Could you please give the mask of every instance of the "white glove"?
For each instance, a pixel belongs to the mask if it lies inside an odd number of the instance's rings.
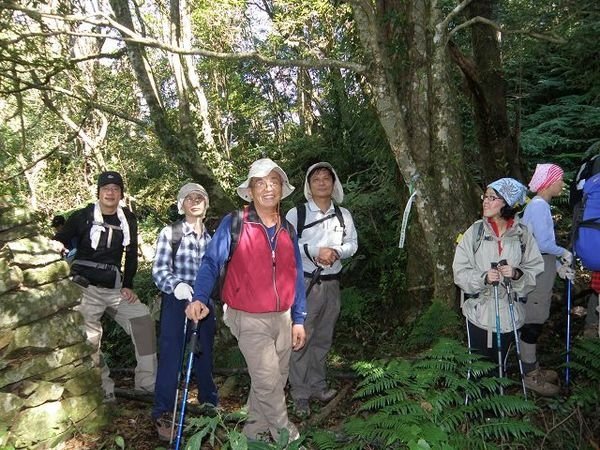
[[[570,266],[562,264],[558,269],[557,272],[561,279],[567,279],[571,281],[573,281],[575,277],[575,272]]]
[[[193,288],[189,285],[186,283],[182,282],[178,284],[177,284],[174,290],[174,295],[176,299],[181,300],[191,300],[193,295]]]
[[[560,259],[561,263],[564,265],[571,266],[571,265],[573,261],[573,256],[571,252],[567,250],[565,250]]]

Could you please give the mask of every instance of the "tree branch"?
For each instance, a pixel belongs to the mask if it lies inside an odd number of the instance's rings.
[[[45,154],[38,158],[18,172],[14,174],[4,178],[0,180],[2,182],[6,182],[24,174],[24,173],[37,165],[41,161],[49,157],[59,149],[67,143],[73,140],[77,137],[78,133],[75,132],[68,135],[66,139],[62,142],[58,144]]]
[[[493,21],[483,17],[478,16],[470,19],[457,26],[449,32],[448,37],[450,38],[459,31],[476,23],[479,23],[487,25],[504,34],[520,34],[529,36],[537,39],[559,44],[563,44],[567,43],[567,40],[558,36],[540,33],[528,30],[520,29],[515,30],[505,29]]]
[[[51,86],[45,83],[34,83],[19,79],[20,83],[26,87],[15,90],[0,90],[0,94],[14,94],[18,91],[23,91],[31,89],[35,89],[41,91],[46,91],[60,93],[65,95],[82,103],[90,106],[98,110],[135,124],[145,128],[149,126],[148,121],[144,120],[128,115],[112,106],[108,104],[95,101],[89,98],[84,98],[76,94],[69,90],[55,86]]]
[[[121,32],[126,37],[112,36],[104,34],[84,33],[61,31],[64,35],[91,37],[97,37],[142,45],[178,54],[203,56],[214,59],[230,61],[255,61],[269,66],[319,68],[338,68],[347,69],[357,73],[362,73],[366,71],[366,65],[349,61],[345,61],[330,59],[281,59],[269,57],[256,52],[241,52],[231,53],[217,52],[200,48],[185,49],[177,46],[169,45],[154,39],[144,37],[120,24],[107,14],[99,13],[88,15],[61,15],[41,12],[37,10],[25,7],[12,2],[0,2],[0,8],[4,8],[22,12],[38,20],[45,18],[68,22],[78,22],[113,28]]]

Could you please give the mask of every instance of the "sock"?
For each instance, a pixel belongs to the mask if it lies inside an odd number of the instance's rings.
[[[526,374],[536,369],[537,367],[536,344],[531,344],[520,340],[520,344],[521,358],[523,366],[524,373]]]

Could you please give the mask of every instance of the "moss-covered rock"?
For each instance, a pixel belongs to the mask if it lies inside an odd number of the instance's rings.
[[[70,268],[67,262],[63,260],[59,260],[51,264],[45,266],[27,269],[23,271],[22,281],[25,286],[31,287],[46,284],[66,278],[69,274]]]
[[[28,378],[38,376],[49,370],[68,364],[76,360],[81,358],[89,352],[89,346],[85,342],[68,347],[55,350],[51,353],[44,353],[32,356],[26,359],[21,359],[12,363],[0,371],[0,389],[6,386]]]
[[[6,246],[10,252],[13,265],[17,265],[23,267],[36,267],[46,265],[61,260],[61,256],[55,243],[44,237],[39,236],[20,239],[15,241],[8,242]]]
[[[0,353],[3,358],[12,359],[19,353],[24,354],[27,352],[39,352],[43,350],[51,351],[56,348],[67,347],[85,340],[85,334],[82,328],[83,324],[83,318],[78,311],[67,311],[63,314],[51,316],[48,320],[33,322],[15,329],[12,334],[13,338],[7,347]]]
[[[0,303],[0,330],[10,328],[15,328],[47,317],[65,308],[70,308],[78,303],[81,291],[77,285],[69,280],[62,280],[62,281],[29,289],[21,289],[17,291],[12,291],[4,295]]]
[[[9,267],[6,260],[0,260],[0,295],[4,293],[18,288],[23,282],[23,274],[22,270],[18,267]]]

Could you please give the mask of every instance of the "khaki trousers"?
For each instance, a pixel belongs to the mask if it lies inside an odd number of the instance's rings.
[[[250,313],[227,307],[224,317],[224,321],[238,342],[239,348],[245,359],[251,380],[250,390],[248,400],[248,417],[242,432],[250,439],[255,440],[260,439],[262,433],[267,432],[277,441],[279,436],[279,431],[285,428],[290,432],[290,441],[298,437],[298,432],[294,424],[289,421],[284,389],[287,381],[291,346],[292,321],[290,311],[266,313]]]
[[[84,319],[84,326],[88,342],[96,349],[92,357],[96,365],[101,368],[102,384],[105,395],[114,394],[114,383],[110,377],[109,367],[105,364],[100,348],[102,333],[101,317],[105,312],[119,324],[132,339],[134,345],[137,364],[135,371],[135,389],[153,392],[155,382],[157,362],[155,327],[147,306],[138,300],[136,303],[130,304],[121,297],[120,289],[109,289],[91,285],[86,288],[82,287],[83,294],[80,303],[75,309],[81,313]]]

